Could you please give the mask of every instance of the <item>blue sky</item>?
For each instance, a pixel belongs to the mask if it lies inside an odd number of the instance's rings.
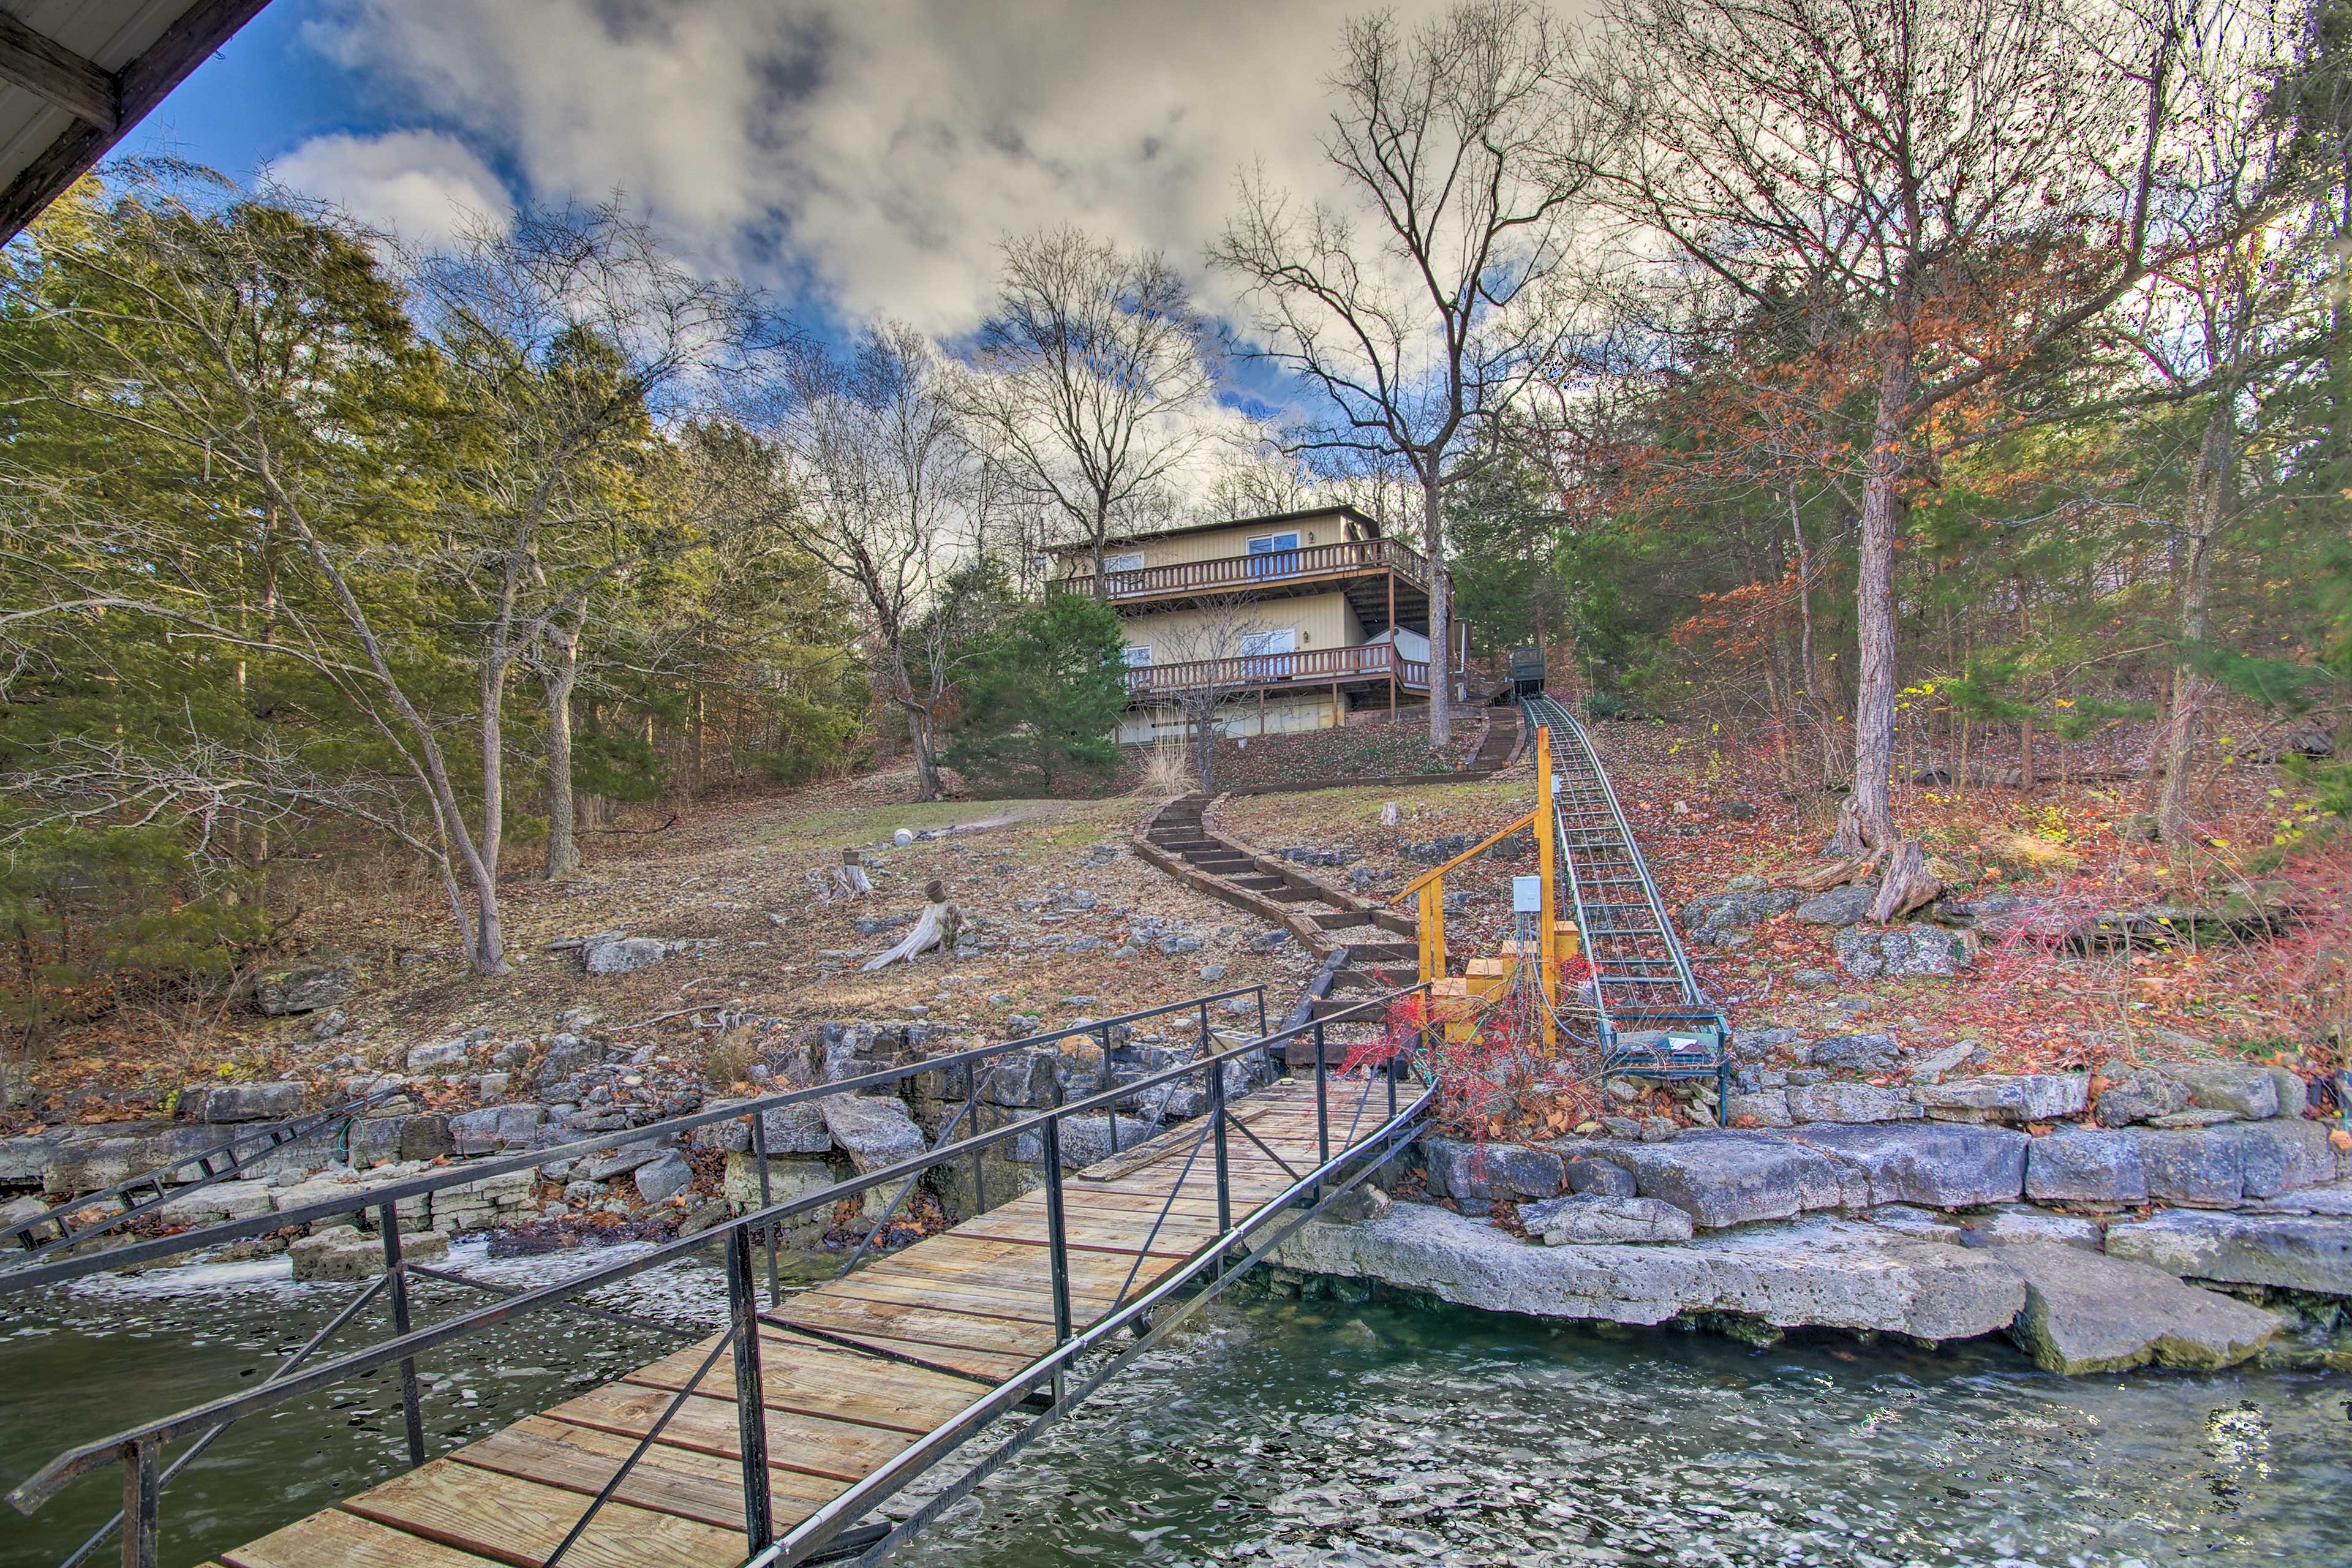
[[[289,184],[346,205],[362,219],[426,240],[459,209],[622,194],[697,265],[768,286],[819,331],[893,317],[951,341],[986,310],[1003,235],[1069,222],[1126,244],[1156,247],[1190,272],[1212,310],[1237,316],[1236,304],[1202,264],[1245,163],[1307,190],[1322,177],[1314,141],[1324,109],[1321,79],[1349,5],[1339,0],[1188,0],[1181,6],[1078,0],[277,0],[135,132],[127,150],[183,155],[244,178],[268,162]]]

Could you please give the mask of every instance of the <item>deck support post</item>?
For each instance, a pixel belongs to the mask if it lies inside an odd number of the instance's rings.
[[[734,1341],[732,1350],[747,1538],[750,1552],[755,1554],[775,1541],[768,1458],[759,1310],[755,1295],[748,1226],[737,1226],[729,1231],[726,1251],[726,1272]]]
[[[1398,643],[1399,630],[1396,610],[1396,575],[1392,565],[1386,574],[1388,654],[1390,715],[1392,723],[1397,719],[1400,673],[1399,663],[1401,654]]]
[[[123,1475],[121,1562],[124,1568],[156,1568],[159,1549],[160,1445],[152,1438],[122,1444]]]
[[[386,1203],[377,1208],[387,1276],[390,1312],[395,1337],[405,1337],[411,1331],[410,1306],[395,1204]],[[426,1454],[415,1360],[413,1356],[403,1358],[399,1363],[399,1378],[407,1446],[412,1468],[424,1465]]]

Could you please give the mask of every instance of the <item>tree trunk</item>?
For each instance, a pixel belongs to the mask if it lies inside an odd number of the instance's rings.
[[[1433,474],[1423,482],[1423,539],[1430,568],[1430,739],[1433,749],[1444,750],[1451,744],[1452,657],[1450,633],[1450,584],[1443,563],[1443,525],[1440,490]]]
[[[549,729],[546,767],[546,790],[549,822],[546,879],[553,882],[578,874],[581,869],[572,774],[573,744],[572,704],[577,679],[578,631],[574,629],[555,631],[551,637],[555,654],[553,667],[541,677]]]
[[[1858,569],[1858,662],[1854,706],[1854,773],[1851,808],[1840,824],[1841,852],[1891,847],[1895,837],[1889,793],[1895,712],[1896,632],[1894,582],[1904,502],[1901,491],[1906,436],[1901,414],[1911,395],[1913,372],[1908,334],[1898,331],[1886,354],[1864,489]],[[1849,830],[1860,836],[1858,846],[1843,843]]]
[[[918,801],[935,802],[943,796],[943,784],[935,752],[930,716],[924,705],[910,700],[903,700],[900,704],[907,715],[909,742],[918,775]]]
[[[2178,845],[2187,835],[2188,799],[2195,747],[2210,682],[2190,661],[2187,652],[2206,641],[2210,629],[2210,558],[2213,540],[2228,513],[2234,453],[2234,412],[2230,389],[2218,392],[2191,479],[2191,527],[2187,533],[2177,631],[2182,653],[2176,660],[2155,815],[2160,841]]]

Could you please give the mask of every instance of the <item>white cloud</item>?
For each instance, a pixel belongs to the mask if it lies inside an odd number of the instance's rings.
[[[624,193],[704,264],[823,295],[850,320],[894,316],[944,336],[972,327],[992,296],[1001,235],[1066,221],[1129,244],[1157,247],[1194,274],[1230,207],[1237,168],[1254,163],[1294,188],[1321,184],[1317,139],[1339,25],[1362,0],[1196,0],[1150,6],[1071,0],[334,0],[310,37],[350,68],[370,73],[510,162],[542,200]],[[387,196],[410,188],[387,177]]]
[[[372,137],[334,134],[311,139],[272,165],[272,176],[289,188],[339,205],[366,225],[386,230],[406,241],[428,246],[452,237],[469,220],[486,217],[503,221],[512,205],[499,180],[480,157],[455,136],[434,132],[396,132]]]

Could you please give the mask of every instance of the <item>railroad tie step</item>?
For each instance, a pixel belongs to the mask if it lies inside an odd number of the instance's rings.
[[[1234,887],[1254,891],[1268,891],[1284,888],[1287,885],[1281,877],[1260,874],[1226,878]]]

